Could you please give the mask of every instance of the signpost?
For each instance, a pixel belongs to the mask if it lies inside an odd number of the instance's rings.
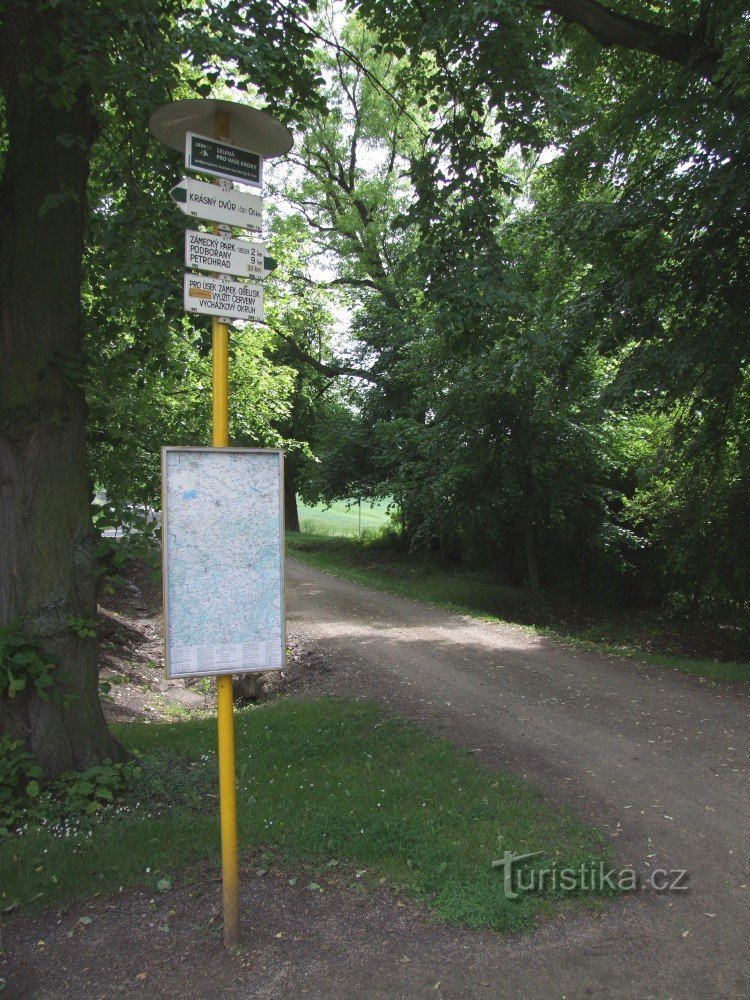
[[[185,165],[187,169],[260,188],[262,187],[262,173],[263,159],[258,153],[234,145],[226,141],[219,141],[188,132],[186,138]]]
[[[185,265],[198,270],[204,270],[245,277],[264,278],[275,268],[276,262],[267,255],[265,247],[252,242],[230,238],[221,234],[211,234],[188,229],[185,234]]]
[[[175,101],[156,110],[148,123],[156,138],[173,148],[185,152],[187,169],[261,188],[264,160],[287,153],[293,145],[292,135],[284,125],[266,113],[225,100],[197,99]],[[216,646],[237,646],[237,642],[215,643],[211,658],[196,648],[211,645],[210,641],[193,643],[197,650],[182,651],[177,658],[183,669],[196,670],[199,677],[208,664],[217,675],[217,720],[222,871],[225,947],[232,949],[239,945],[239,901],[232,673],[258,668],[256,648],[216,652]],[[184,281],[185,309],[212,315],[212,447],[224,449],[228,448],[228,356],[229,329],[223,317],[262,320],[262,287],[246,283],[228,281],[220,275],[210,278],[186,273]],[[254,196],[228,189],[215,188],[217,201],[214,205],[204,189],[211,187],[188,178],[171,192],[181,211],[194,217],[259,230],[261,201],[247,202]],[[275,661],[265,640],[256,640],[261,644],[263,660],[271,668],[283,666],[283,654]],[[242,203],[250,219],[250,207],[256,204],[257,224],[235,222]],[[224,585],[218,592],[221,598],[234,596]],[[253,521],[248,521],[244,531],[256,531]],[[169,603],[166,608],[168,635],[171,615]],[[214,611],[217,619],[223,618],[223,607]],[[170,485],[165,470],[163,490]],[[216,671],[217,655],[224,669]],[[211,553],[195,555],[208,561]],[[246,540],[237,538],[237,550]],[[192,489],[183,490],[183,501]],[[205,132],[213,132],[214,139],[207,138]],[[264,259],[264,271],[271,269]]]
[[[263,296],[263,286],[227,280],[221,276],[202,276],[186,273],[184,277],[184,307],[185,311],[244,320],[262,320]]]
[[[263,198],[258,195],[233,189],[222,189],[215,185],[192,178],[184,178],[168,193],[183,213],[197,219],[207,220],[221,224],[248,229],[257,232],[261,231]]]

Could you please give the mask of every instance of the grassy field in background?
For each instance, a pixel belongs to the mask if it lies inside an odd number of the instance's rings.
[[[294,698],[240,711],[236,715],[239,837],[244,859],[262,874],[275,862],[318,893],[329,877],[354,885],[381,884],[423,900],[444,920],[507,931],[531,927],[535,913],[548,911],[556,899],[572,900],[577,893],[526,895],[517,900],[505,899],[501,875],[491,863],[506,850],[516,852],[543,851],[531,864],[547,868],[552,861],[573,867],[608,855],[601,836],[562,811],[548,807],[522,780],[481,768],[468,753],[458,751],[446,740],[386,716],[373,704],[338,700],[302,701]],[[214,719],[159,724],[130,723],[112,727],[125,744],[141,755],[141,772],[127,799],[100,816],[69,823],[68,827],[8,836],[0,841],[0,883],[3,909],[29,904],[46,905],[116,891],[121,886],[142,886],[155,893],[190,881],[191,874],[218,865],[217,787]]]
[[[391,521],[387,512],[388,501],[380,501],[373,504],[365,503],[349,506],[344,502],[337,502],[329,508],[321,506],[310,507],[299,501],[298,509],[302,532],[328,536],[355,537],[378,531]]]
[[[690,674],[721,681],[750,681],[750,663],[730,662],[725,654],[712,658],[684,654],[691,641],[691,633],[687,624],[652,615],[580,605],[551,594],[538,594],[526,588],[502,585],[488,571],[441,568],[377,542],[362,544],[355,539],[326,537],[319,534],[287,535],[288,554],[324,571],[391,593],[429,603],[447,610],[491,621],[517,625],[559,641],[574,643],[580,647],[666,666]],[[700,627],[695,630],[695,639],[705,645],[705,638]]]

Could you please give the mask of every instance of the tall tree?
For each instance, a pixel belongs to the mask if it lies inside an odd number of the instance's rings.
[[[380,48],[400,59],[399,80],[413,87],[431,117],[423,156],[412,158],[411,173],[418,199],[408,213],[419,226],[414,251],[423,315],[395,332],[372,314],[368,326],[399,352],[401,375],[410,352],[424,362],[409,390],[421,402],[382,435],[393,458],[387,475],[394,489],[410,490],[415,537],[455,528],[465,553],[471,533],[500,542],[512,524],[525,532],[528,580],[540,577],[539,547],[559,570],[568,537],[599,566],[616,565],[650,540],[636,537],[649,518],[632,519],[637,476],[629,453],[649,451],[630,440],[629,428],[647,440],[653,410],[681,410],[682,460],[690,462],[690,444],[705,457],[693,467],[704,478],[706,448],[713,446],[726,475],[727,502],[717,502],[716,490],[697,491],[706,499],[706,521],[690,531],[704,552],[709,518],[742,508],[744,490],[736,475],[747,382],[747,301],[748,23],[741,4],[678,2],[662,5],[658,16],[650,4],[494,4],[372,3],[353,4],[379,33]],[[528,167],[542,151],[556,163],[531,169],[540,182],[523,188],[511,165],[517,149]],[[742,559],[738,543],[720,590],[741,601]],[[723,441],[727,413],[737,422],[729,449]],[[362,415],[375,420],[380,400],[372,393]],[[639,487],[654,471],[644,453]],[[684,565],[675,541],[666,562]],[[661,557],[669,530],[664,520],[659,528]],[[665,482],[688,483],[670,469]],[[371,460],[383,470],[384,450]],[[647,495],[640,510],[656,510]]]
[[[0,325],[0,624],[18,619],[66,669],[67,704],[39,698],[32,689],[11,700],[0,695],[0,729],[13,731],[27,743],[49,774],[121,754],[104,723],[97,695],[97,642],[81,638],[68,626],[68,617],[91,619],[96,611],[95,539],[89,510],[90,486],[84,454],[85,402],[81,381],[68,376],[82,354],[81,261],[87,210],[87,185],[92,148],[112,102],[129,101],[140,107],[138,126],[144,128],[150,111],[171,97],[187,63],[196,68],[188,76],[200,94],[208,94],[222,67],[232,60],[232,82],[247,89],[248,77],[263,84],[266,99],[288,105],[316,100],[314,74],[307,56],[312,39],[298,21],[299,6],[266,2],[117,2],[5,0],[0,8],[0,91],[3,96],[7,142],[0,185],[0,258],[3,268]]]

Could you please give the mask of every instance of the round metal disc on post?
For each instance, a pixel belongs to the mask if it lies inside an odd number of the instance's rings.
[[[287,127],[268,113],[234,102],[216,99],[184,99],[171,102],[157,109],[150,117],[149,127],[153,135],[164,144],[184,153],[186,133],[190,132],[209,137],[214,136],[214,125],[217,113],[223,112],[229,115],[231,143],[249,149],[268,160],[288,153],[293,145],[293,135]]]

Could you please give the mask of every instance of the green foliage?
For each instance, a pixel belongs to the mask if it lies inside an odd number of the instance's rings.
[[[88,619],[72,616],[67,616],[66,623],[71,630],[81,639],[92,638],[96,637],[96,623],[93,619]]]
[[[598,43],[580,27],[565,30],[534,8],[511,1],[497,5],[383,4],[360,0],[341,37],[353,59],[334,47],[324,58],[330,114],[322,123],[312,118],[311,141],[299,150],[305,178],[286,189],[313,229],[315,245],[345,291],[352,318],[349,354],[373,376],[344,395],[344,412],[318,410],[311,441],[316,459],[303,467],[299,489],[307,503],[393,496],[406,546],[450,564],[490,566],[504,584],[530,583],[605,596],[614,604],[663,607],[746,622],[750,555],[743,527],[750,512],[747,336],[750,278],[747,223],[750,135],[746,101],[748,29],[736,3],[710,6],[710,27],[696,8],[667,3],[660,12],[632,10],[669,31],[684,31],[683,19],[694,17],[694,56],[682,64]]]
[[[25,750],[20,742],[7,736],[0,736],[0,836],[6,833],[8,829],[24,821],[26,813],[40,793],[40,781],[42,771],[31,754]]]
[[[750,553],[743,528],[750,513],[748,361],[750,150],[748,24],[742,3],[628,3],[626,14],[653,23],[655,37],[687,32],[689,56],[670,59],[599,41],[582,26],[515,0],[496,3],[352,0],[346,19],[328,5],[251,0],[235,3],[81,5],[65,0],[53,6],[61,30],[29,77],[38,91],[63,104],[84,85],[101,132],[91,152],[83,287],[84,351],[57,353],[53,364],[69,381],[85,386],[89,411],[87,446],[95,483],[109,498],[95,515],[97,527],[122,529],[99,545],[100,572],[111,587],[128,558],[154,558],[158,530],[137,512],[159,506],[159,447],[209,441],[210,375],[209,321],[183,314],[179,299],[184,219],[166,198],[184,165],[150,138],[147,118],[166,97],[230,96],[278,113],[297,128],[295,147],[285,166],[271,171],[270,249],[280,266],[265,283],[266,325],[231,329],[230,436],[235,444],[285,446],[288,490],[309,504],[394,498],[403,546],[443,563],[490,568],[502,583],[566,588],[620,604],[692,610],[744,624],[747,617]],[[47,192],[45,211],[63,211],[65,191]],[[60,151],[81,147],[81,136],[57,136]]]
[[[32,690],[39,698],[60,700],[62,696],[54,690],[55,672],[58,662],[57,658],[43,651],[39,642],[23,633],[20,622],[16,621],[0,627],[0,699],[12,699],[22,692]]]
[[[102,764],[80,772],[62,772],[60,780],[56,782],[51,794],[59,800],[62,815],[67,816],[82,813],[89,815],[102,809],[105,805],[114,802],[116,795],[128,786],[137,766],[131,763],[115,764],[106,759]]]
[[[87,449],[95,483],[118,505],[156,505],[159,491],[159,449],[162,444],[198,444],[210,440],[210,320],[185,316],[181,307],[182,243],[187,221],[172,205],[167,194],[184,169],[179,157],[158,144],[147,128],[151,113],[169,99],[215,96],[267,108],[286,121],[320,105],[318,65],[312,54],[316,39],[305,24],[306,3],[251,0],[235,3],[134,0],[126,6],[62,0],[38,7],[20,4],[17,31],[41,39],[42,58],[21,76],[31,93],[60,107],[72,106],[77,96],[85,93],[98,137],[91,148],[87,137],[66,132],[52,137],[61,157],[83,149],[89,160],[82,299],[84,350],[58,351],[53,362],[69,382],[85,387],[88,407]],[[232,400],[231,432],[237,444],[278,445],[282,440],[276,426],[290,411],[291,372],[271,364],[272,338],[259,329],[234,330],[231,344]],[[71,198],[68,190],[45,192],[42,213],[62,212]],[[5,151],[8,128],[0,101],[0,159]],[[113,553],[99,553],[113,564],[119,560]]]
[[[0,738],[0,835],[42,827],[59,827],[80,816],[91,816],[112,805],[137,779],[139,768],[135,761],[117,765],[106,759],[102,764],[80,772],[70,771],[62,772],[57,780],[44,779],[42,770],[33,757],[18,741],[6,736]]]
[[[105,590],[110,593],[125,581],[122,571],[130,562],[139,561],[149,566],[154,574],[159,573],[160,559],[160,528],[152,510],[146,506],[140,509],[129,503],[116,502],[97,499],[92,506],[92,520],[99,536],[95,551],[98,562],[97,572],[102,579]]]

